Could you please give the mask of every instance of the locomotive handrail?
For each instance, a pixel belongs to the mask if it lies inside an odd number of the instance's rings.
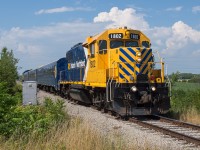
[[[153,70],[152,67],[149,67],[153,64],[156,64],[157,63],[161,65],[161,81],[164,82],[164,62],[160,61],[162,62],[148,62],[148,77],[150,78],[152,71]],[[161,58],[161,60],[162,60],[162,59]]]
[[[169,96],[171,100],[172,94],[172,89],[171,82],[168,75],[166,75],[167,77],[168,82],[167,82],[169,85]]]
[[[106,54],[107,53],[107,49],[100,49],[99,52],[99,54]],[[102,52],[104,53],[101,53]]]
[[[114,101],[112,99],[112,83],[114,76],[114,71],[115,67],[114,69],[115,60],[112,64],[113,68],[112,67],[113,71],[112,78],[110,84],[110,101]]]
[[[107,96],[107,102],[109,102],[113,101],[112,98],[112,87],[111,89],[112,85],[112,82],[114,78],[114,72],[115,68],[114,65],[118,62],[113,61],[115,62],[112,62],[112,67],[109,67],[109,77],[107,83],[107,88],[106,86],[107,94],[109,89],[110,90],[109,95],[109,99]],[[111,68],[113,73],[111,78],[111,75]],[[108,88],[108,84],[110,88],[108,89]]]

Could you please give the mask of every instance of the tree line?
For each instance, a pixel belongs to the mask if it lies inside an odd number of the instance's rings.
[[[180,73],[178,70],[177,72],[173,72],[170,76],[169,74],[169,78],[170,78],[172,82],[177,82],[179,80],[184,80],[182,81],[187,80],[189,81],[187,82],[196,83],[200,83],[200,74],[186,73]]]

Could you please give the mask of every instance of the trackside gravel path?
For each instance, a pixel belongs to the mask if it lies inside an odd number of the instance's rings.
[[[127,121],[116,120],[114,117],[107,114],[102,113],[99,111],[93,109],[93,108],[72,104],[72,103],[65,100],[66,110],[67,111],[69,115],[81,117],[83,119],[88,122],[103,135],[107,135],[111,137],[113,137],[110,135],[119,135],[125,143],[126,144],[131,148],[129,149],[152,149],[173,150],[183,150],[183,149],[187,150],[189,149],[200,150],[200,147],[196,147],[192,144],[187,144],[183,141],[180,141],[176,139],[158,132],[152,131],[154,130],[147,129],[133,123],[131,123]],[[40,102],[42,101],[44,97],[49,97],[53,99],[54,100],[58,99],[62,99],[61,97],[57,96],[41,91],[39,91],[38,94],[38,101]]]

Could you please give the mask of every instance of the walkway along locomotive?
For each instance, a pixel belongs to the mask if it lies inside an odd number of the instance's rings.
[[[155,62],[152,50],[150,47],[150,41],[148,37],[138,30],[129,29],[125,27],[124,28],[108,29],[97,35],[88,37],[85,43],[80,43],[71,48],[66,54],[66,58],[61,71],[56,69],[58,68],[53,66],[51,71],[46,71],[45,73],[54,74],[57,85],[43,84],[42,82],[38,82],[38,86],[47,90],[53,90],[65,97],[70,98],[89,104],[94,105],[102,109],[110,110],[122,115],[134,115],[157,114],[164,114],[168,112],[170,107],[170,99],[168,95],[168,85],[165,81],[164,76],[164,64],[161,60]],[[36,80],[40,81],[42,74],[38,77],[37,73],[39,73],[36,68]],[[160,66],[157,70],[156,66]]]

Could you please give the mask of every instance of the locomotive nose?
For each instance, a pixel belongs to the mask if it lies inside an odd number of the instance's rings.
[[[152,62],[153,60],[152,53],[152,49],[148,48],[129,47],[120,47],[118,51],[120,52],[118,53],[119,59],[119,72],[120,72],[119,76],[121,81],[119,82],[135,82],[137,79],[138,75],[142,74],[143,75],[147,75],[149,70],[151,66],[148,66],[148,62]]]

